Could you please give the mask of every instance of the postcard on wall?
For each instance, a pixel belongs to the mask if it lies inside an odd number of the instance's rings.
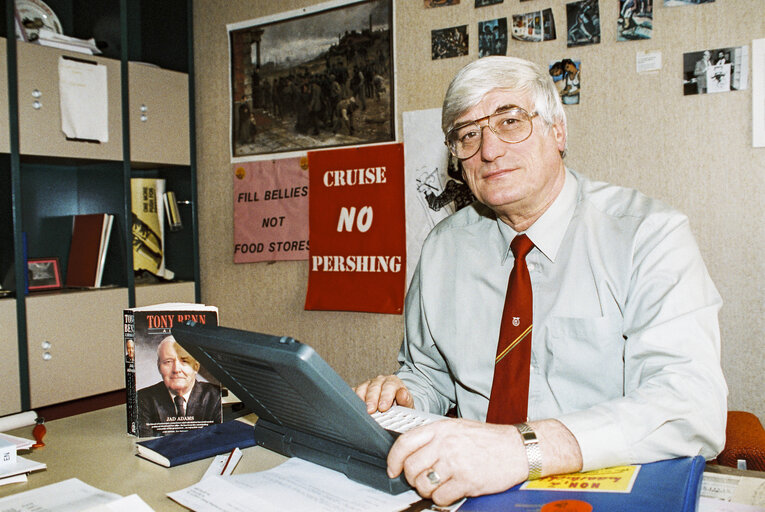
[[[401,143],[308,152],[310,191],[309,205],[310,247],[308,284],[305,305],[306,310],[352,311],[397,314],[402,314],[405,289],[406,247],[404,193],[404,164],[403,146]]]
[[[479,46],[478,52],[480,57],[492,55],[507,55],[507,18],[500,18],[498,19],[478,22]]]
[[[407,283],[409,283],[419,259],[422,244],[430,230],[440,221],[456,211],[469,205],[475,200],[467,185],[462,179],[460,162],[451,156],[444,143],[444,135],[441,129],[441,108],[403,112],[403,129],[405,164]]]
[[[460,0],[424,0],[424,8],[430,8],[446,6],[457,5],[460,3]]]
[[[582,0],[566,4],[567,20],[567,46],[571,47],[587,45],[600,43],[600,36],[601,32],[598,0]]]
[[[556,32],[554,18],[552,9],[548,8],[541,11],[536,11],[523,14],[513,15],[513,21],[512,36],[515,40],[531,42],[538,42],[552,40],[556,39]]]
[[[741,90],[748,88],[748,46],[740,47],[716,48],[687,53],[683,55],[683,88],[684,95],[703,94]]]
[[[765,147],[765,38],[754,40],[752,44],[752,57],[753,67],[752,71],[753,127],[753,147]]]
[[[558,89],[563,105],[579,104],[581,88],[581,62],[566,58],[553,62],[549,66],[549,72]]]
[[[695,5],[714,2],[716,0],[663,0],[665,7],[672,7],[688,5]]]
[[[247,263],[263,261],[292,260],[308,260],[308,169],[306,156],[239,163],[233,164],[234,222],[233,257],[234,263]]]
[[[653,0],[619,0],[619,13],[617,21],[617,41],[625,41],[647,39],[652,38],[653,22]]]
[[[431,32],[431,56],[433,60],[463,56],[468,55],[468,40],[467,25],[462,25],[448,28],[433,30]]]
[[[240,23],[229,25],[231,100],[231,144],[232,158],[320,148],[376,143],[395,140],[392,41],[392,0],[336,1]]]

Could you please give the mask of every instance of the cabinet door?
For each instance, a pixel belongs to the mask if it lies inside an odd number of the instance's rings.
[[[33,408],[71,400],[125,388],[125,375],[122,313],[128,302],[127,289],[121,288],[56,294],[30,295],[27,299],[28,348],[29,353],[30,399]]]
[[[0,385],[0,416],[21,411],[20,392],[20,379],[18,361],[18,344],[16,312],[16,300],[7,298],[0,300],[0,376],[2,376],[2,385]]]
[[[190,165],[188,75],[143,64],[130,62],[128,66],[130,129],[130,143],[131,161],[135,163],[150,163],[180,165]]]
[[[136,286],[135,293],[137,307],[173,302],[178,302],[195,303],[195,282],[178,282],[176,283],[168,283]]]
[[[21,155],[31,155],[111,160],[122,160],[121,97],[120,62],[73,52],[68,52],[35,44],[19,42],[17,46],[18,66],[19,120],[20,151]],[[85,62],[101,64],[107,66],[108,120],[108,142],[92,142],[67,139],[61,127],[61,112],[59,88],[59,58],[63,56]]]
[[[8,88],[7,73],[7,59],[6,40],[0,37],[0,153],[10,153],[9,132]]]

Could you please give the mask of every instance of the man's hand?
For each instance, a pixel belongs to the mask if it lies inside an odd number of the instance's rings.
[[[462,419],[448,419],[413,429],[399,436],[389,452],[387,460],[389,477],[394,478],[403,472],[407,480],[421,496],[432,499],[437,505],[446,505],[465,497],[501,492],[528,479],[528,460],[520,434],[514,426],[491,424]],[[537,435],[542,453],[542,476],[580,471],[582,467],[581,451],[575,439],[564,425],[556,420],[544,420],[530,423]]]
[[[414,404],[413,398],[404,384],[399,378],[394,375],[379,375],[373,379],[366,381],[354,388],[355,393],[366,403],[368,413],[372,414],[378,410],[382,412],[387,411],[394,403],[404,407],[413,408]]]
[[[448,505],[463,497],[501,492],[526,479],[528,475],[528,466],[524,447],[517,429],[509,425],[497,425],[462,419],[448,419],[414,429],[399,436],[388,454],[388,475],[393,479],[403,471],[408,482],[425,498],[431,498],[437,505]]]

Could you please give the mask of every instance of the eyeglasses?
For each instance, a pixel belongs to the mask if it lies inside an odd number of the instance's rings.
[[[529,113],[521,107],[512,106],[512,107],[503,108],[487,116],[455,126],[447,134],[445,142],[451,153],[461,161],[472,157],[480,150],[482,143],[483,128],[479,123],[484,120],[488,120],[486,125],[501,141],[512,144],[521,142],[529,138],[533,130],[532,120],[538,112]]]

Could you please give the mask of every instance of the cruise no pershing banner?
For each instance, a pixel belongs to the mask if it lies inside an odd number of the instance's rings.
[[[401,314],[403,309],[406,270],[405,253],[404,159],[402,143],[366,147],[308,152],[310,197],[309,202],[309,274],[305,310],[333,310]]]

